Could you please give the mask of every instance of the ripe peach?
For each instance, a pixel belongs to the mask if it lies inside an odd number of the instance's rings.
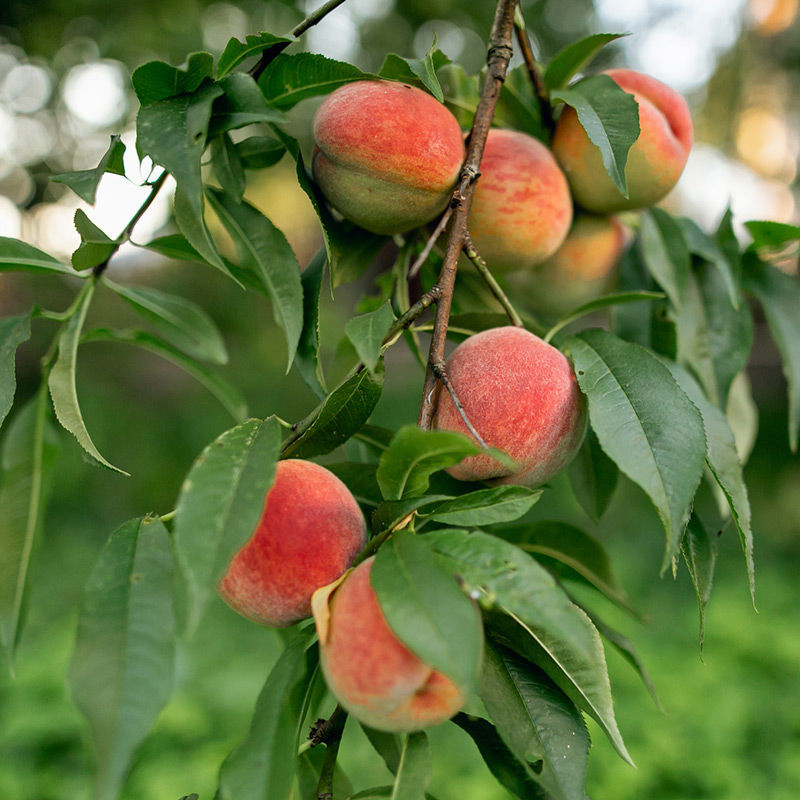
[[[268,491],[262,516],[250,539],[233,558],[218,586],[219,593],[232,608],[253,621],[273,627],[285,627],[311,615],[310,598],[316,589],[332,582],[344,573],[366,542],[365,521],[356,500],[345,485],[330,471],[310,461],[295,459],[277,462],[274,485]]]
[[[328,96],[317,111],[313,124],[315,147],[313,158],[314,177],[331,205],[344,216],[367,230],[381,234],[395,234],[417,227],[431,220],[445,208],[458,177],[464,157],[462,132],[455,117],[429,93],[405,84],[387,81],[358,81],[341,87]]]
[[[532,272],[524,275],[525,285],[524,290],[537,310],[558,314],[568,311],[593,299],[610,290],[615,278],[615,266],[629,239],[629,232],[616,218],[579,214],[575,218],[566,240],[556,253]]]
[[[544,483],[570,462],[582,442],[586,425],[585,404],[569,361],[558,350],[530,332],[518,327],[503,327],[484,331],[470,337],[457,347],[447,362],[447,374],[470,422],[488,445],[502,450],[518,463],[515,471],[484,454],[468,457],[447,471],[454,477],[461,480],[493,480],[498,483],[536,486]],[[435,414],[435,428],[455,431],[470,435],[449,394],[441,391]]]
[[[458,712],[465,702],[464,696],[448,677],[426,665],[402,644],[387,624],[370,583],[370,572],[374,557],[358,565],[333,592],[328,602],[326,619],[321,618],[315,597],[315,620],[320,639],[320,663],[329,688],[341,705],[362,722],[379,730],[395,732],[420,730],[443,722]]]
[[[579,121],[574,109],[566,106],[558,121],[552,143],[554,154],[566,174],[575,201],[588,210],[603,213],[649,206],[661,199],[674,187],[684,169],[693,141],[693,127],[688,107],[683,97],[666,85],[649,76],[626,69],[614,69],[606,72],[620,87],[634,96],[639,105],[640,136],[630,149],[625,171],[629,195],[626,199],[614,185],[604,167],[599,149],[591,142]]]
[[[507,272],[529,268],[543,261],[555,252],[565,239],[572,219],[572,204],[566,179],[551,153],[541,142],[526,134],[510,130],[492,129],[489,133],[480,168],[481,176],[476,185],[468,222],[469,232],[477,250],[494,272]]]

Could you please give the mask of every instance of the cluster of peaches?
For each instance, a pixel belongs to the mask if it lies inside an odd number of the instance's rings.
[[[260,521],[249,542],[234,557],[219,585],[220,594],[236,611],[261,624],[282,628],[314,615],[319,636],[321,664],[329,688],[343,707],[365,724],[384,731],[416,731],[444,721],[457,712],[466,700],[460,687],[411,653],[388,626],[370,583],[371,557],[351,568],[367,541],[365,519],[352,493],[332,472],[310,461],[280,461]],[[682,97],[653,79],[624,69],[607,73],[639,102],[640,136],[629,152],[626,174],[630,197],[623,197],[605,171],[598,148],[592,144],[572,109],[566,107],[557,122],[551,150],[533,137],[517,131],[493,129],[489,133],[468,222],[471,238],[491,269],[506,272],[547,267],[567,280],[600,279],[611,270],[625,242],[621,227],[609,213],[651,205],[671,190],[683,170],[692,142],[691,118]],[[371,231],[383,234],[401,233],[431,222],[448,204],[465,156],[463,135],[453,115],[429,94],[404,84],[381,81],[359,81],[336,90],[323,102],[314,120],[314,176],[331,205],[345,217]],[[586,428],[585,406],[570,363],[558,350],[524,329],[504,326],[473,335],[456,348],[447,363],[447,373],[466,414],[488,445],[507,453],[515,467],[484,454],[472,455],[447,471],[458,480],[540,486],[567,465],[580,447]],[[441,393],[436,410],[435,427],[470,435],[448,392]],[[584,210],[573,219],[573,200]]]

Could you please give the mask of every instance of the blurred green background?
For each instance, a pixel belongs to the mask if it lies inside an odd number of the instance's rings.
[[[659,690],[665,713],[657,709],[628,665],[612,651],[609,660],[620,725],[638,769],[625,766],[594,727],[588,789],[594,800],[693,800],[701,798],[796,800],[800,795],[800,546],[800,465],[786,445],[785,388],[774,349],[759,316],[750,377],[761,414],[758,439],[747,469],[754,511],[759,615],[750,604],[738,540],[729,528],[721,535],[718,575],[708,614],[704,662],[698,655],[696,602],[685,572],[676,581],[658,578],[663,533],[642,492],[624,482],[598,528],[577,507],[564,480],[558,478],[531,518],[571,520],[596,534],[611,551],[621,582],[647,619],[646,625],[593,598],[596,610],[634,640]],[[86,424],[105,455],[134,475],[128,480],[84,463],[77,445],[64,435],[52,496],[33,566],[31,595],[14,678],[0,671],[0,797],[12,800],[82,800],[91,796],[91,752],[82,720],[70,701],[65,681],[81,588],[109,531],[131,516],[171,510],[186,469],[203,446],[232,423],[225,411],[190,378],[159,358],[120,345],[90,344],[81,349],[79,387]],[[131,144],[136,107],[126,82],[130,69],[154,56],[178,62],[193,49],[221,50],[229,36],[265,29],[281,34],[316,4],[146,0],[124,5],[97,0],[5,0],[0,11],[0,235],[17,236],[64,257],[77,245],[71,219],[80,202],[46,176],[95,165],[114,131]],[[737,219],[770,218],[796,222],[800,45],[797,0],[544,0],[524,4],[526,19],[545,59],[588,31],[631,31],[603,59],[650,72],[684,92],[692,105],[698,141],[684,177],[667,203],[706,226],[714,225],[730,199]],[[218,765],[245,731],[256,695],[281,645],[278,635],[245,622],[218,601],[193,641],[180,645],[175,695],[137,757],[124,797],[134,800],[173,800],[192,791],[212,798]],[[283,341],[263,298],[243,294],[211,269],[165,262],[127,246],[110,267],[114,279],[182,293],[206,307],[224,332],[232,359],[224,372],[249,398],[251,414],[300,419],[315,402],[295,373],[283,376]],[[350,0],[304,41],[303,46],[374,70],[388,51],[421,56],[436,35],[443,50],[471,70],[479,69],[494,3],[489,0]],[[432,732],[435,761],[433,792],[441,800],[490,800],[507,796],[490,778],[470,740],[452,725]],[[263,176],[251,174],[248,195],[286,232],[303,263],[319,245],[319,235],[307,204],[293,184],[292,169],[284,162]],[[387,360],[387,385],[374,422],[395,426],[416,418],[421,371],[398,345]],[[324,303],[322,323],[325,366],[336,377],[353,361],[353,354],[337,343],[355,304],[374,276],[375,269],[359,285],[344,287]],[[0,276],[0,314],[16,313],[36,302],[51,308],[65,308],[75,290],[66,280]],[[123,226],[141,196],[121,179],[106,176],[92,218],[112,235]],[[387,782],[389,776],[356,727],[350,725],[340,759],[357,788]],[[36,390],[39,358],[55,330],[42,320],[18,357],[19,400]],[[93,305],[89,324],[134,322],[123,302],[104,291]],[[166,200],[144,216],[134,238],[145,241],[169,220]],[[313,101],[293,111],[293,130],[306,135]]]

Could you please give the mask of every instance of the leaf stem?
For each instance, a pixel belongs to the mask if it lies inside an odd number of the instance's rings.
[[[480,255],[476,249],[468,232],[465,236],[463,249],[465,254],[470,260],[484,279],[495,297],[500,303],[513,325],[519,327],[524,327],[522,320],[500,285],[490,271],[485,261]]]

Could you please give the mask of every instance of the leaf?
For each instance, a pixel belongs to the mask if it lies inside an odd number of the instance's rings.
[[[323,248],[314,257],[300,275],[303,293],[303,326],[295,355],[294,364],[302,378],[320,400],[326,396],[325,380],[319,356],[320,333],[319,326],[319,311],[320,295],[326,262],[326,254]]]
[[[700,257],[714,266],[719,272],[726,287],[732,306],[738,310],[740,303],[740,280],[739,269],[733,264],[716,239],[708,235],[691,219],[683,217],[676,219],[681,228],[687,246],[690,252]],[[736,244],[736,260],[739,261],[738,244]]]
[[[372,746],[385,762],[386,766],[393,775],[397,773],[400,763],[402,751],[402,743],[399,735],[395,733],[391,733],[374,729],[360,722],[363,731]]]
[[[327,748],[316,747],[306,751],[299,756],[297,764],[297,783],[299,795],[298,800],[318,800],[317,788]],[[349,798],[354,794],[352,784],[338,763],[334,767],[333,786],[334,798]],[[386,796],[390,794],[391,788],[389,786]],[[295,800],[293,795],[291,800]]]
[[[74,217],[74,225],[81,238],[81,242],[78,248],[72,253],[72,263],[76,270],[89,269],[107,261],[119,247],[120,242],[113,240],[109,237],[91,221],[82,209],[76,209]]]
[[[280,427],[273,417],[266,420],[249,420],[225,432],[207,447],[195,461],[183,483],[177,505],[172,537],[181,577],[186,609],[185,627],[191,633],[200,621],[214,586],[233,556],[246,542],[254,530],[263,511],[266,495],[272,485],[280,444]]]
[[[725,408],[731,384],[736,376],[746,365],[749,357],[754,335],[752,315],[746,304],[742,304],[738,310],[732,306],[722,275],[709,264],[703,261],[690,276],[682,307],[676,316],[678,339],[678,360],[687,365],[700,380],[707,395],[718,408]]]
[[[743,224],[753,238],[750,248],[754,250],[764,249],[775,249],[783,247],[787,243],[800,240],[800,226],[772,221],[751,220]]]
[[[680,226],[668,213],[658,208],[651,208],[641,216],[641,226],[640,243],[643,260],[649,271],[664,290],[675,308],[680,310],[688,283],[690,267],[689,251]]]
[[[126,287],[115,283],[104,276],[103,283],[127,301],[143,316],[151,321],[165,339],[192,356],[219,364],[227,364],[228,356],[223,339],[214,322],[201,307],[187,299],[147,287]]]
[[[0,427],[12,406],[16,388],[15,363],[16,349],[30,338],[30,331],[31,313],[0,319]]]
[[[800,283],[771,265],[759,264],[746,275],[745,287],[757,298],[760,303],[772,337],[781,355],[783,370],[788,386],[788,423],[790,447],[793,453],[797,453],[800,427]]]
[[[642,488],[654,504],[666,532],[666,545],[662,570],[670,563],[679,546],[683,530],[688,521],[692,500],[701,478],[706,446],[704,429],[699,411],[680,388],[664,365],[650,352],[638,345],[626,342],[605,331],[594,329],[569,338],[566,343],[574,364],[579,385],[588,399],[590,422],[604,451],[628,477]]]
[[[384,380],[382,363],[376,371],[361,370],[343,381],[298,427],[295,436],[284,443],[283,457],[306,458],[331,452],[360,430],[373,411],[380,397]]]
[[[400,499],[404,497],[422,494],[427,490],[430,476],[435,472],[457,464],[465,457],[480,452],[480,448],[464,435],[449,431],[428,431],[408,424],[398,431],[387,450],[381,457],[377,473],[377,480],[385,499]]]
[[[426,516],[437,522],[457,526],[484,526],[513,521],[526,514],[541,497],[543,490],[517,486],[502,486],[493,488],[478,490],[438,503],[433,509],[426,512]]]
[[[564,102],[575,109],[579,121],[590,139],[600,150],[604,167],[615,185],[624,197],[628,197],[625,170],[629,150],[640,134],[638,105],[634,97],[623,90],[607,75],[598,75],[584,79],[569,87],[552,92],[551,100]]]
[[[247,403],[236,388],[218,374],[166,342],[147,332],[138,330],[117,331],[106,328],[99,328],[88,332],[82,337],[81,342],[110,341],[138,346],[164,358],[184,370],[214,395],[237,422],[243,421],[247,416]]]
[[[98,186],[103,176],[106,172],[125,176],[123,157],[126,149],[119,135],[115,134],[110,137],[111,141],[109,146],[96,168],[77,171],[72,171],[55,175],[51,178],[52,182],[61,183],[69,187],[73,192],[90,205],[94,205]]]
[[[426,796],[425,791],[430,781],[431,775],[431,763],[429,743],[426,734],[422,731],[406,734],[401,755],[400,762],[391,794],[391,800],[421,800]]]
[[[128,473],[114,466],[101,455],[94,444],[85,426],[80,409],[77,395],[76,380],[77,354],[81,333],[94,292],[95,284],[91,282],[86,284],[80,303],[67,323],[59,340],[58,357],[50,372],[48,384],[57,419],[63,427],[73,435],[84,450],[99,463],[128,477]]]
[[[174,215],[176,224],[191,248],[198,256],[200,263],[208,264],[218,269],[241,286],[241,283],[230,266],[219,254],[214,241],[206,226],[204,218],[198,218],[195,213],[185,194],[177,187],[174,197]]]
[[[618,470],[615,463],[604,453],[593,430],[589,428],[577,455],[568,468],[569,481],[576,498],[583,509],[594,522],[598,523],[606,510],[616,487],[618,478]]]
[[[422,497],[411,497],[400,500],[385,500],[379,503],[371,518],[372,529],[376,535],[396,528],[403,522],[403,527],[409,523],[413,512],[419,512],[424,508],[440,502],[446,502],[452,499],[449,495],[426,495]]]
[[[282,45],[281,49],[294,41],[294,37],[277,36],[266,32],[261,32],[257,34],[246,35],[244,43],[234,37],[229,40],[217,63],[216,74],[218,79],[226,75],[247,58],[260,54],[267,49],[271,49],[276,45]]]
[[[75,703],[90,723],[97,762],[95,797],[99,800],[112,800],[117,797],[134,754],[168,700],[172,690],[175,630],[172,597],[172,562],[168,532],[157,516],[129,520],[111,534],[87,582],[80,612],[75,649],[70,667],[69,681]]]
[[[0,456],[0,580],[0,641],[11,665],[21,625],[21,619],[27,587],[27,578],[34,542],[44,509],[47,491],[58,450],[58,439],[47,418],[47,392],[42,386],[37,396],[22,408],[11,421],[6,431]]]
[[[521,763],[526,764],[535,761],[543,761],[541,769],[530,775],[551,794],[560,800],[584,800],[587,762],[590,742],[587,730],[579,711],[561,691],[541,672],[510,652],[487,644],[481,683],[481,698],[500,736]]]
[[[134,70],[131,78],[134,90],[142,106],[147,106],[155,102],[182,94],[195,92],[205,80],[211,78],[213,71],[213,56],[205,51],[189,54],[185,69],[174,67],[164,62],[158,61],[147,62]]]
[[[290,55],[284,54],[278,55],[270,64],[258,79],[258,85],[269,103],[276,108],[283,110],[290,109],[302,100],[312,97],[327,94],[340,86],[353,81],[369,79],[374,77],[352,65],[312,53],[302,52]]]
[[[219,86],[208,86],[194,93],[157,101],[140,109],[137,119],[137,147],[141,155],[146,154],[170,172],[176,180],[178,189],[175,200],[175,213],[181,231],[208,262],[225,272],[224,266],[205,225],[201,157],[205,147],[213,101],[223,93]]]
[[[548,141],[548,134],[543,124],[540,107],[540,102],[533,87],[527,68],[522,64],[508,71],[499,96],[494,121],[496,125],[523,131],[543,141]]]
[[[425,664],[447,675],[467,697],[476,691],[483,646],[482,627],[478,609],[461,590],[453,574],[440,566],[425,538],[411,533],[397,533],[380,548],[371,569],[370,579],[384,617],[395,635]]]
[[[582,71],[593,59],[598,52],[608,43],[628,35],[624,33],[598,33],[586,37],[567,46],[554,57],[548,65],[544,74],[544,80],[547,87],[552,90],[565,86],[574,75]]]
[[[345,334],[353,345],[361,361],[370,371],[374,370],[380,358],[383,341],[395,319],[390,303],[388,301],[374,311],[357,316],[348,321],[345,327]]]
[[[212,206],[234,241],[241,267],[255,273],[268,291],[272,301],[273,314],[277,323],[285,332],[288,352],[287,372],[291,365],[302,330],[303,320],[303,291],[296,256],[282,232],[256,208],[247,202],[238,203],[218,190],[209,187],[208,194]]]
[[[462,128],[470,128],[473,122],[474,114],[480,99],[480,90],[479,79],[477,75],[468,75],[460,65],[451,63],[442,67],[437,76],[443,91],[447,108],[453,113]]]
[[[256,123],[287,123],[285,114],[268,103],[253,77],[246,73],[235,73],[222,78],[217,84],[224,92],[223,96],[215,99],[209,124],[209,137],[214,137],[222,133]]]
[[[721,488],[730,508],[733,519],[739,532],[745,559],[751,596],[755,605],[755,572],[753,556],[753,541],[751,511],[746,483],[734,436],[727,418],[722,411],[707,400],[695,379],[680,365],[664,360],[665,364],[675,379],[701,413],[706,434],[707,447],[706,461],[714,478]]]
[[[377,76],[390,80],[416,84],[420,84],[436,98],[440,103],[444,102],[444,95],[436,75],[436,71],[443,66],[450,63],[450,59],[440,50],[436,46],[436,38],[434,34],[434,41],[423,59],[407,59],[391,53],[386,56]]]
[[[285,146],[279,140],[266,136],[252,136],[236,144],[235,146],[244,169],[262,169],[270,167],[280,161],[286,151]]]
[[[681,550],[685,562],[687,566],[697,595],[700,620],[699,645],[701,652],[704,644],[705,624],[705,612],[710,596],[718,550],[716,539],[705,527],[699,518],[695,513],[690,520],[682,543]]]
[[[481,718],[459,713],[453,718],[453,722],[465,731],[474,741],[485,763],[497,781],[520,800],[552,800],[536,781],[531,767],[517,759],[513,752],[508,748],[492,724]]]
[[[75,276],[76,274],[72,267],[62,263],[57,259],[42,251],[30,245],[12,238],[0,236],[0,272],[11,271],[24,271],[34,273],[61,273]]]
[[[507,615],[533,645],[525,655],[535,662],[573,702],[596,719],[623,758],[632,764],[617,727],[603,649],[598,633],[584,613],[572,603],[553,577],[531,557],[515,546],[489,534],[478,531],[441,530],[428,533],[424,536],[436,551],[451,562],[473,596],[479,597],[481,604]]]
[[[237,150],[227,133],[224,133],[213,139],[211,147],[212,164],[216,178],[225,194],[238,202],[242,200],[246,186],[245,181],[244,169]]]
[[[296,730],[301,723],[301,709],[306,686],[311,677],[305,666],[305,651],[313,635],[309,628],[295,632],[267,678],[258,698],[247,737],[226,758],[220,769],[217,796],[218,800],[275,800],[289,796],[294,778],[296,753]]]
[[[743,260],[737,236],[733,228],[733,214],[730,205],[724,213],[716,231],[715,238],[728,266],[735,295],[732,305],[738,309],[741,291],[741,281],[743,265]]]

